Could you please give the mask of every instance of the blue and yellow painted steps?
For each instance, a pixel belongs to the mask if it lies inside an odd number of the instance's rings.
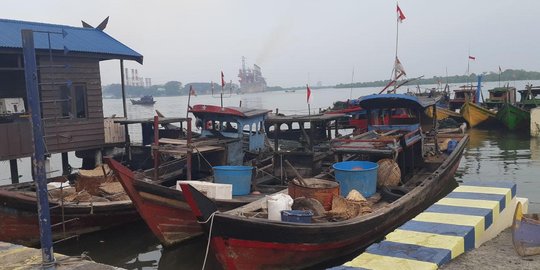
[[[379,269],[383,270],[390,269],[435,269],[463,253],[479,246],[486,241],[484,233],[500,220],[501,213],[513,202],[516,195],[516,185],[508,182],[465,182],[445,197],[405,224],[386,236],[385,240],[374,244],[367,248],[365,252],[342,266],[335,267],[331,269]],[[512,215],[504,214],[505,219],[511,218]]]

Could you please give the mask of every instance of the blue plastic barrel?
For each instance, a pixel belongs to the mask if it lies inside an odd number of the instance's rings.
[[[447,147],[447,151],[448,153],[452,153],[455,149],[458,143],[459,142],[455,140],[452,140],[448,141]]]
[[[251,186],[252,172],[253,167],[249,166],[213,166],[214,176],[215,183],[232,184],[232,196],[241,195],[246,195],[250,193]]]
[[[340,162],[333,164],[333,169],[334,167],[336,180],[340,185],[340,190],[341,196],[346,197],[350,191],[354,189],[358,191],[366,198],[371,197],[376,192],[378,163],[366,161],[346,161],[344,162]]]
[[[281,213],[281,220],[286,222],[307,223],[311,223],[312,221],[313,212],[308,210],[282,210]]]

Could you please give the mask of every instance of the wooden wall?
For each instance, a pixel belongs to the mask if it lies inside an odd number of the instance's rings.
[[[62,119],[61,102],[42,102],[42,111],[44,120],[46,145],[49,153],[56,153],[97,148],[103,147],[104,141],[104,124],[101,83],[100,78],[99,62],[98,59],[54,57],[52,68],[46,55],[39,58],[39,64],[40,68],[39,72],[41,96],[41,101],[51,101],[61,99],[60,88],[69,80],[73,85],[80,84],[85,84],[87,93],[87,118],[80,118]]]

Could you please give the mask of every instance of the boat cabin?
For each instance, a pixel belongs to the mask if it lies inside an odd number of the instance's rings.
[[[424,131],[430,131],[436,126],[436,120],[423,113],[429,107],[436,111],[436,99],[428,98],[420,98],[415,96],[400,94],[383,94],[381,95],[370,95],[361,98],[360,105],[367,110],[369,116],[368,123],[368,132],[348,138],[332,140],[332,148],[338,156],[338,160],[343,160],[345,156],[359,155],[372,161],[377,161],[383,158],[390,158],[395,160],[399,166],[403,183],[410,178],[415,168],[423,164],[423,155]]]
[[[476,103],[476,93],[477,91],[476,86],[472,85],[465,85],[460,87],[460,89],[454,90],[454,96],[449,102],[449,109],[454,111],[461,108],[465,102],[469,101],[474,103],[475,101]]]
[[[22,30],[33,30],[33,43],[35,50],[37,69],[37,79],[46,149],[47,154],[63,153],[62,158],[66,165],[68,152],[76,151],[83,153],[102,148],[106,142],[105,136],[100,69],[100,61],[116,59],[135,61],[142,64],[143,56],[105,33],[103,28],[82,27],[0,19],[0,28],[3,32],[0,36],[0,133],[0,160],[11,160],[12,181],[18,181],[17,164],[16,159],[31,156],[33,152],[31,131],[25,73],[25,60],[23,54]]]
[[[341,135],[339,133],[340,128],[337,122],[347,116],[342,113],[336,113],[334,114],[293,115],[271,114],[266,122],[265,129],[269,139],[274,139],[274,146],[275,160],[281,161],[274,167],[275,175],[281,175],[284,179],[288,176],[294,177],[292,169],[285,166],[283,162],[287,160],[292,164],[302,176],[311,176],[320,172],[323,165],[323,160],[329,157],[328,152],[330,150],[329,143],[331,139]]]
[[[506,103],[515,104],[516,100],[516,88],[514,87],[504,86],[506,87],[499,87],[488,90],[489,94],[489,97],[484,103],[488,109],[501,109],[502,105]]]
[[[228,165],[242,165],[244,160],[244,153],[247,151],[252,152],[256,152],[264,150],[266,137],[264,126],[270,110],[246,108],[244,107],[223,107],[211,105],[195,105],[189,110],[196,118],[196,127],[200,129],[201,137],[206,138],[225,138],[236,139],[237,143],[234,145],[229,142],[228,149]],[[243,143],[246,143],[246,147],[244,147]]]
[[[326,114],[345,114],[346,117],[337,120],[338,125],[340,129],[354,129],[354,132],[359,134],[365,132],[367,129],[367,112],[358,105],[359,99],[353,99],[351,100],[334,102],[333,107],[323,112]]]
[[[529,109],[537,107],[540,103],[540,86],[537,86],[527,85],[525,90],[520,90],[518,91],[520,95],[520,100],[518,104],[521,107],[525,109]]]

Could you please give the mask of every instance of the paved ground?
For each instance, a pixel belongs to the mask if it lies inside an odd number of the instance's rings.
[[[536,270],[540,269],[540,255],[538,255],[527,257],[520,257],[515,251],[512,244],[512,238],[510,230],[507,229],[493,239],[487,242],[478,248],[468,252],[458,257],[447,264],[442,266],[440,269],[445,270],[478,270],[480,269],[493,270],[511,269]]]

